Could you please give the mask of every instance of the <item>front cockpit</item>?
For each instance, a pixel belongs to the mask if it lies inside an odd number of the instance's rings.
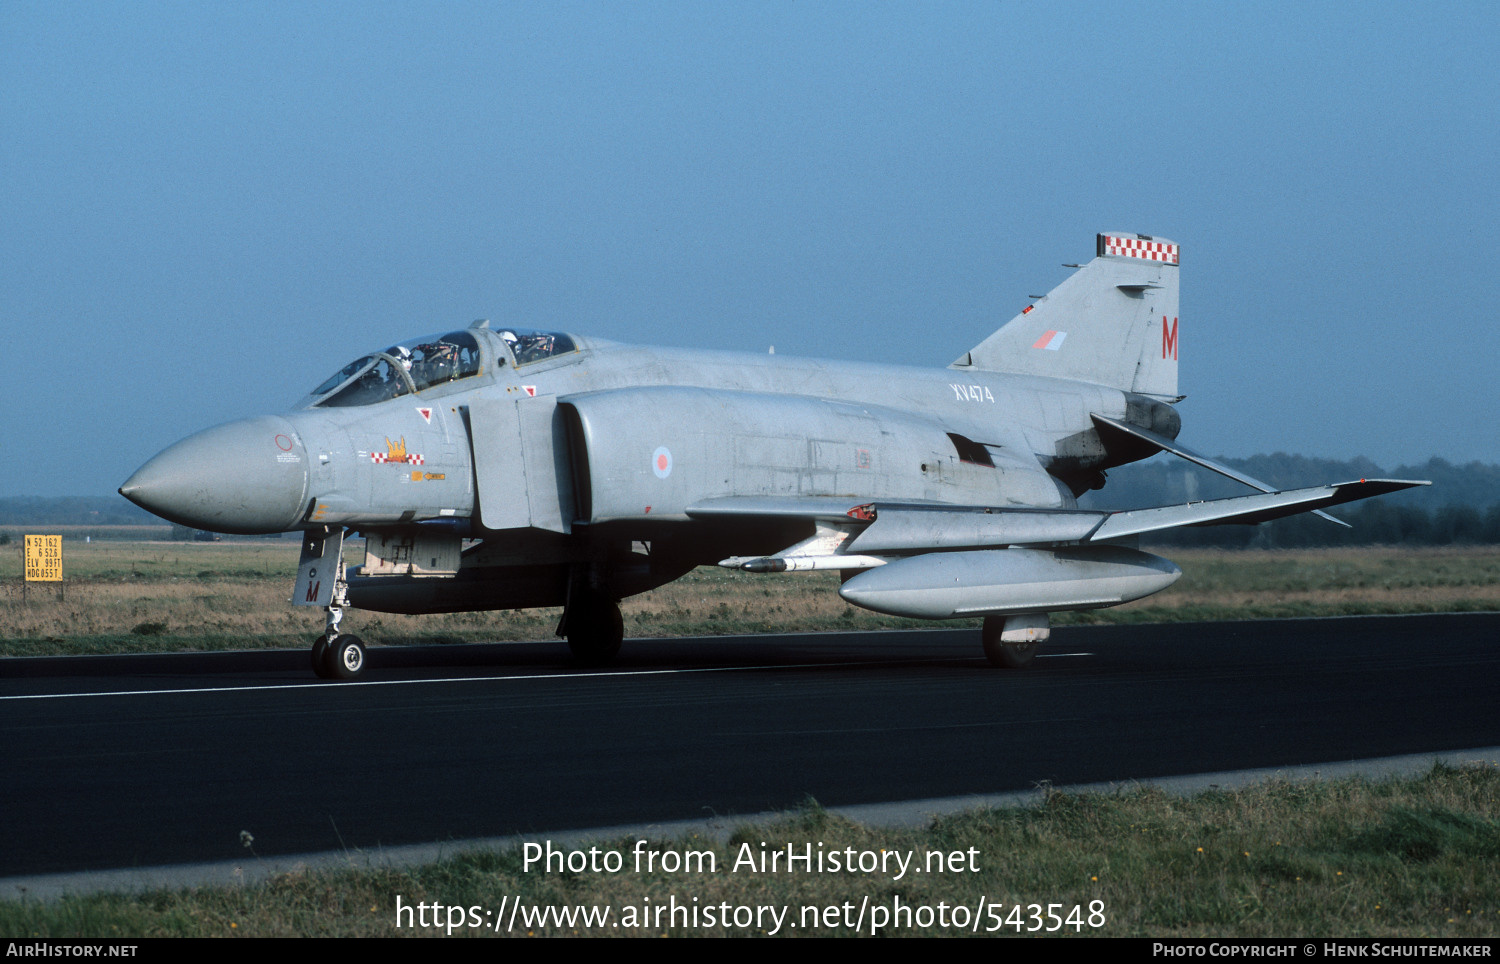
[[[578,352],[576,340],[566,333],[510,328],[494,330],[478,327],[467,330],[407,340],[349,363],[314,389],[305,402],[306,407],[344,407],[369,405],[447,385],[483,374],[488,357],[495,359],[495,364],[516,368]]]
[[[467,330],[409,340],[351,362],[312,391],[313,405],[327,407],[343,407],[373,404],[477,375],[482,371],[482,352],[475,336]]]

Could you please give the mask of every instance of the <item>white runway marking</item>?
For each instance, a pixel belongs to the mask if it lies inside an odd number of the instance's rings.
[[[505,676],[463,677],[366,681],[269,684],[246,686],[234,686],[12,695],[0,696],[0,701],[211,693],[246,692],[321,688],[347,689],[365,687],[452,683],[568,679],[585,680],[594,678],[713,673],[880,665],[911,662],[910,657],[897,660],[875,660],[846,662],[668,669],[509,675]],[[975,657],[961,657],[928,660],[922,662],[970,662]],[[1044,655],[1051,658],[1091,656],[1091,653],[1057,653]]]

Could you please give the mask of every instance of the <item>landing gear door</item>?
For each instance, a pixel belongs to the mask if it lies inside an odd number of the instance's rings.
[[[470,423],[480,521],[486,529],[499,530],[531,527],[566,533],[570,531],[571,501],[567,459],[554,397],[475,400],[470,404]]]
[[[326,607],[331,603],[338,577],[338,567],[342,550],[344,530],[341,526],[308,531],[304,534],[297,577],[292,598],[292,605]]]

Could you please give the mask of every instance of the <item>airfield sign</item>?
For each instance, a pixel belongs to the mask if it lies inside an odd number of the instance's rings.
[[[43,581],[58,582],[62,580],[62,551],[60,535],[26,535],[24,551],[25,568],[25,581]]]

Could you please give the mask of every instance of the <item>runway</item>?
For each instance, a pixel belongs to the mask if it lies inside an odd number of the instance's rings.
[[[756,814],[814,798],[829,807],[1029,789],[1044,780],[1061,785],[1326,762],[1499,745],[1500,613],[1061,629],[1031,669],[1007,673],[985,665],[974,630],[627,641],[619,663],[607,671],[571,671],[561,642],[371,650],[367,684],[322,683],[311,678],[305,651],[0,660],[0,812],[5,815],[0,877],[246,858],[244,831],[260,856],[395,846],[644,822]]]

